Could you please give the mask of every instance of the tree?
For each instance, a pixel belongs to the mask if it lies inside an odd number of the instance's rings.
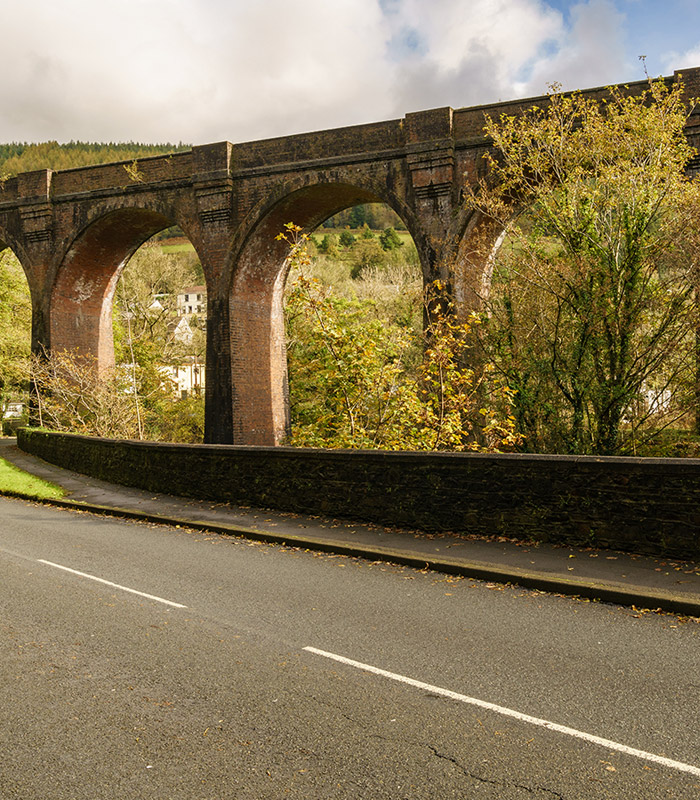
[[[393,250],[403,246],[404,242],[393,227],[387,227],[380,235],[379,240],[382,247],[385,251]]]
[[[36,410],[39,424],[54,430],[78,432],[82,434],[112,438],[136,438],[139,432],[138,420],[129,378],[124,371],[116,368],[109,370],[98,370],[95,359],[77,352],[61,351],[32,356],[32,382],[37,406]]]
[[[358,229],[367,224],[367,220],[369,215],[367,205],[359,205],[352,207],[349,211],[349,226],[354,229]]]
[[[193,283],[197,276],[195,269],[196,256],[192,253],[163,254],[158,246],[141,248],[132,258],[120,277],[115,297],[115,343],[117,362],[130,362],[131,357],[127,334],[127,322],[130,329],[131,348],[135,348],[146,359],[149,353],[161,364],[177,363],[183,356],[197,355],[201,362],[204,357],[205,339],[204,330],[195,317],[190,322],[194,335],[193,342],[184,342],[173,334],[173,322],[177,317],[177,295]]]
[[[371,230],[381,230],[389,226],[393,227],[397,230],[406,230],[406,226],[398,215],[387,205],[380,203],[372,203],[352,207],[338,213],[324,222],[322,227],[327,228],[339,229],[348,226],[353,229],[360,229],[365,223]]]
[[[375,235],[367,223],[364,223],[360,231],[360,238],[364,240],[369,240],[374,239]]]
[[[339,243],[341,247],[350,248],[355,244],[355,236],[347,228],[340,233],[339,239]]]
[[[351,257],[351,269],[350,273],[352,278],[356,279],[367,273],[368,270],[380,268],[386,264],[386,254],[384,250],[374,238],[368,238],[362,237],[355,245],[352,250]]]
[[[325,234],[320,242],[317,246],[317,250],[319,254],[326,255],[333,257],[337,255],[337,238],[333,235]]]
[[[130,392],[138,415],[139,434],[155,440],[200,441],[203,428],[203,398],[195,397],[182,400],[174,397],[174,388],[163,367],[180,365],[194,359],[202,365],[205,361],[205,323],[195,315],[189,317],[188,323],[192,336],[183,338],[178,327],[184,320],[177,315],[177,296],[196,279],[198,263],[193,253],[163,253],[159,247],[146,246],[140,249],[132,258],[119,279],[115,299],[114,328],[116,361],[129,371],[131,382]]]
[[[10,144],[0,145],[0,174],[7,177],[18,173],[44,169],[62,170],[76,168],[89,165],[128,160],[157,155],[163,155],[188,149],[185,145],[162,144],[158,145],[135,143],[99,143],[73,142],[60,144],[54,140],[40,143]]]
[[[474,248],[494,269],[481,337],[487,357],[515,393],[515,413],[527,450],[606,453],[629,452],[640,431],[669,423],[659,420],[659,404],[648,400],[664,396],[663,412],[688,412],[688,388],[693,379],[694,329],[697,323],[694,292],[699,260],[698,232],[699,188],[683,171],[693,153],[683,133],[687,114],[680,82],[669,88],[661,79],[636,96],[611,88],[601,101],[578,93],[566,95],[554,90],[544,108],[531,108],[520,116],[487,120],[486,132],[495,146],[487,158],[487,175],[476,188],[467,191],[467,204],[487,221],[484,238]],[[506,230],[506,239],[496,253],[489,252],[497,230]]]
[[[290,224],[282,237],[290,243],[293,285],[287,303],[288,360],[293,433],[290,443],[299,446],[433,450],[479,450],[513,446],[518,440],[513,434],[513,420],[497,409],[497,403],[483,403],[484,395],[497,393],[501,408],[507,406],[509,392],[486,371],[480,375],[464,366],[464,353],[469,345],[471,323],[458,323],[447,303],[432,304],[446,308],[444,314],[434,314],[425,339],[416,343],[412,328],[377,317],[374,302],[338,298],[307,273],[310,260],[299,228]],[[444,286],[435,284],[430,291],[443,299]],[[415,352],[424,353],[416,365]]]
[[[9,396],[18,394],[28,378],[31,334],[31,301],[28,285],[21,266],[15,256],[8,248],[0,253],[0,409]]]

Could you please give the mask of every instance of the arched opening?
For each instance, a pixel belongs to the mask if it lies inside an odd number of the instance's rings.
[[[144,209],[121,209],[104,215],[87,227],[73,243],[59,269],[51,298],[50,349],[54,351],[75,351],[95,359],[100,370],[114,365],[114,347],[112,325],[112,306],[116,284],[122,269],[136,250],[155,233],[172,225],[172,221],[160,213]]]
[[[322,253],[324,236],[336,236],[331,227],[320,233],[316,230],[327,220],[348,209],[382,202],[382,198],[368,190],[345,184],[316,184],[286,195],[268,210],[248,237],[239,253],[233,279],[230,305],[234,443],[257,444],[277,444],[288,440],[291,429],[284,303],[285,288],[289,267],[289,243],[278,238],[288,222],[294,223],[306,234],[318,233],[309,245],[312,260],[334,271],[333,263],[342,252],[344,262],[339,269],[345,272],[344,284],[379,285],[381,276],[389,274],[389,266],[405,280],[406,271],[391,251],[412,253],[410,269],[415,269],[418,285],[422,285],[421,272],[409,234],[388,224],[375,231],[363,225],[354,231],[346,227],[343,245],[338,232],[337,252]],[[393,228],[393,232],[385,232],[384,228]]]
[[[493,273],[499,251],[507,238],[507,231],[504,226],[476,211],[467,215],[463,221],[461,233],[456,237],[457,245],[452,257],[449,271],[457,314],[462,319],[467,319],[472,312],[479,312],[487,307],[492,285]],[[517,217],[518,209],[513,208],[513,221]]]
[[[73,244],[59,270],[51,300],[50,351],[55,360],[61,352],[72,361],[67,367],[82,379],[83,369],[99,375],[100,404],[95,400],[103,420],[102,424],[79,415],[91,434],[174,441],[202,441],[204,412],[206,318],[206,292],[204,275],[194,247],[169,216],[146,209],[120,209],[98,219],[83,232]]]
[[[15,252],[0,240],[0,422],[2,435],[13,435],[18,427],[27,423],[29,403],[29,384],[32,314],[32,303],[29,286],[23,269]]]
[[[140,396],[142,424],[146,438],[164,441],[199,443],[203,440],[206,379],[206,343],[207,291],[203,269],[194,247],[179,226],[170,226],[151,237],[133,254],[119,275],[114,298],[113,325],[115,348],[115,362],[128,376],[132,392]]]
[[[295,258],[287,280],[285,300],[290,427],[287,443],[298,446],[347,447],[389,447],[399,445],[396,415],[400,412],[402,385],[419,366],[423,352],[424,282],[417,247],[401,218],[387,204],[373,203],[352,206],[324,221],[309,238],[303,258]]]

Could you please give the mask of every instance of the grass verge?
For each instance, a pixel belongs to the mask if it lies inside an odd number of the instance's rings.
[[[36,477],[16,467],[0,457],[0,494],[15,494],[43,499],[61,499],[65,493],[60,487]]]
[[[192,244],[188,242],[184,243],[170,244],[165,244],[161,245],[161,251],[164,253],[173,253],[190,252],[194,252],[194,248]]]

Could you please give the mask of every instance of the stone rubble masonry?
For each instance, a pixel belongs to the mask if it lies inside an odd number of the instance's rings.
[[[472,454],[326,450],[301,448],[171,444],[112,440],[23,428],[17,433],[20,448],[49,462],[98,478],[155,492],[286,511],[361,519],[385,525],[433,531],[455,531],[478,535],[503,535],[517,539],[605,548],[680,559],[700,558],[700,459],[644,459],[640,458],[506,454]]]
[[[499,233],[465,209],[461,199],[464,182],[474,183],[481,174],[489,145],[483,133],[484,115],[516,114],[547,101],[547,97],[454,110],[447,107],[406,114],[402,119],[238,144],[223,142],[197,146],[188,152],[62,171],[40,170],[0,182],[0,247],[11,246],[25,270],[33,300],[32,351],[75,350],[95,356],[102,369],[113,364],[112,302],[118,276],[127,260],[144,241],[161,230],[177,223],[193,244],[204,270],[207,296],[207,324],[205,440],[210,443],[277,445],[289,431],[283,297],[288,247],[274,238],[290,220],[309,232],[338,211],[359,203],[383,202],[394,208],[415,240],[426,284],[440,277],[451,289],[460,315],[479,306],[479,294],[488,258],[473,247],[474,231],[488,231],[495,242]],[[682,72],[689,98],[700,95],[700,67]],[[700,110],[688,119],[687,135],[692,144],[700,143]],[[641,92],[646,81],[625,86],[626,92]],[[587,94],[603,97],[605,89],[590,89]],[[679,74],[664,79],[671,84]]]

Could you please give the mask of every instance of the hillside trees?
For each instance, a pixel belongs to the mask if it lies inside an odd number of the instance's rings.
[[[527,450],[608,454],[631,451],[640,435],[667,425],[669,413],[681,417],[693,400],[697,279],[700,249],[699,234],[700,187],[683,174],[692,153],[683,132],[687,114],[679,83],[669,88],[660,80],[635,97],[612,88],[602,103],[580,94],[565,95],[553,90],[546,107],[530,109],[521,116],[487,120],[486,131],[495,147],[488,159],[488,174],[466,199],[471,208],[508,233],[503,246],[489,257],[494,269],[490,296],[485,299],[485,321],[481,338],[488,359],[514,391],[515,416]],[[485,239],[481,244],[483,258],[491,244]]]
[[[341,228],[348,227],[354,229],[361,229],[365,225],[374,230],[381,230],[387,227],[393,227],[398,230],[406,230],[405,225],[398,215],[388,206],[381,203],[371,203],[354,206],[338,213],[324,222],[321,228]]]
[[[132,142],[126,143],[101,143],[73,142],[60,144],[54,140],[40,143],[22,143],[0,144],[0,177],[5,178],[24,172],[45,169],[61,170],[97,164],[137,159],[142,157],[165,154],[187,149],[183,144],[176,145],[168,144],[153,145]]]

